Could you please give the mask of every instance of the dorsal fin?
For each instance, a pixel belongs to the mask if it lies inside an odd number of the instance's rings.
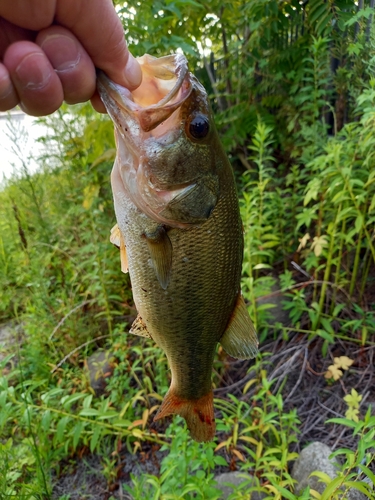
[[[166,230],[164,226],[158,226],[155,232],[151,233],[145,233],[144,236],[147,242],[148,247],[157,279],[161,287],[165,290],[167,289],[170,279],[172,267],[172,255],[173,251],[172,244],[169,238]]]
[[[258,342],[256,332],[253,324],[251,320],[241,292],[240,292],[238,296],[237,302],[231,317],[227,326],[227,328],[220,340],[220,342],[225,351],[232,357],[242,359],[249,359],[255,357],[258,352]]]

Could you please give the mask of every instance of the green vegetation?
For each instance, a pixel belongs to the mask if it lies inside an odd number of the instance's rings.
[[[152,418],[170,382],[165,355],[148,341],[125,334],[134,311],[128,277],[120,272],[119,253],[109,242],[109,230],[115,224],[109,176],[115,153],[112,126],[108,118],[96,115],[89,105],[64,108],[45,120],[53,134],[43,139],[47,147],[39,172],[30,176],[26,162],[22,173],[7,182],[0,193],[0,322],[21,324],[25,334],[0,363],[0,499],[48,499],[52,495],[53,473],[63,473],[63,460],[94,452],[100,456],[109,486],[117,483],[121,453],[136,453],[153,445],[165,452],[159,475],[134,476],[126,488],[134,499],[220,498],[213,479],[215,466],[252,473],[256,483],[243,484],[231,500],[259,490],[273,499],[344,498],[350,486],[373,498],[365,477],[374,482],[375,415],[368,402],[374,401],[374,384],[369,384],[369,398],[359,376],[355,387],[350,376],[371,365],[375,339],[375,50],[370,3],[365,1],[360,11],[351,0],[327,2],[320,0],[281,2],[275,0],[225,1],[170,0],[142,3],[117,1],[134,54],[164,55],[180,48],[186,53],[192,69],[209,90],[222,139],[237,175],[245,234],[243,291],[260,337],[262,351],[255,363],[245,364],[244,380],[227,378],[232,364],[219,353],[214,375],[218,430],[216,442],[202,445],[191,442],[180,418],[166,428],[151,425]],[[321,475],[328,488],[323,494],[307,490],[297,495],[290,471],[303,421],[291,403],[302,379],[288,383],[288,371],[276,378],[275,359],[290,363],[289,345],[306,353],[301,377],[312,373],[321,380],[321,393],[337,390],[347,418],[332,418],[325,425],[334,425],[338,434],[353,430],[353,447],[341,446],[334,454],[343,457],[341,473],[332,481]],[[85,364],[88,356],[99,347],[107,349],[114,356],[114,371],[103,396],[94,396]],[[290,322],[278,322],[270,296],[281,295]]]

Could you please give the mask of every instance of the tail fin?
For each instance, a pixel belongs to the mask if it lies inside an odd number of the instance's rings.
[[[192,438],[196,441],[201,442],[211,441],[214,437],[215,433],[215,424],[213,402],[213,395],[212,391],[198,399],[192,400],[183,399],[177,396],[172,388],[170,388],[161,405],[154,419],[155,421],[172,414],[177,414],[181,416],[185,419]]]

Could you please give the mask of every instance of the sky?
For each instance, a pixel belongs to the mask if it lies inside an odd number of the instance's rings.
[[[13,173],[22,172],[22,160],[24,160],[25,164],[30,172],[36,171],[38,167],[37,163],[29,156],[37,156],[42,150],[43,146],[37,142],[38,138],[46,134],[46,127],[37,123],[37,118],[31,117],[25,114],[20,110],[16,109],[10,113],[0,112],[0,185],[5,178],[9,178]]]

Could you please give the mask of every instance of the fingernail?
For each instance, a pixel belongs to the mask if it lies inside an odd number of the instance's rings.
[[[51,72],[43,54],[37,54],[33,53],[25,57],[17,67],[15,72],[20,81],[20,82],[25,89],[36,90],[44,88],[48,83],[51,77]]]
[[[74,40],[67,36],[58,34],[56,35],[47,36],[42,43],[41,47],[46,54],[52,65],[57,72],[62,72],[73,69],[77,66],[81,58],[81,53],[77,45]]]
[[[125,69],[125,79],[128,84],[127,87],[131,90],[135,89],[141,84],[142,78],[142,73],[141,68],[138,62],[130,52],[129,57]]]

